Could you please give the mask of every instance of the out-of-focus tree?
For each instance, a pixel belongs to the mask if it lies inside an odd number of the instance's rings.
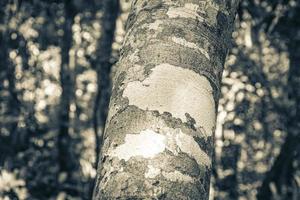
[[[291,142],[286,141],[300,141],[294,136],[293,140],[289,140],[290,129],[294,111],[296,110],[295,101],[297,93],[289,94],[293,87],[298,84],[293,84],[289,81],[291,72],[290,41],[295,44],[297,36],[297,19],[296,15],[299,3],[295,1],[241,1],[239,13],[239,18],[234,36],[235,40],[234,47],[228,57],[227,64],[223,78],[223,85],[222,89],[223,97],[220,102],[216,140],[215,190],[214,194],[216,199],[255,199],[257,194],[260,199],[286,199],[299,198],[299,173],[295,169],[299,168],[296,156],[299,149],[294,148]],[[280,30],[284,30],[292,35],[283,37]],[[293,170],[288,170],[288,161],[294,165]],[[288,173],[290,177],[288,188],[285,182]],[[292,191],[292,197],[287,195],[286,190]],[[233,156],[238,147],[238,157]],[[281,23],[286,20],[291,23]],[[223,162],[226,161],[226,169]],[[293,52],[297,52],[294,48]]]
[[[59,118],[58,143],[58,156],[59,164],[60,176],[66,176],[66,180],[71,187],[67,188],[66,190],[72,193],[72,186],[77,185],[71,181],[74,171],[78,170],[78,160],[75,158],[77,157],[74,153],[71,137],[70,133],[71,129],[70,111],[71,105],[74,101],[75,93],[74,89],[75,85],[76,74],[75,69],[76,67],[74,61],[72,64],[70,57],[70,52],[73,45],[73,36],[72,27],[74,23],[74,19],[77,13],[77,7],[74,6],[74,2],[70,0],[64,0],[63,3],[63,10],[62,23],[60,29],[63,37],[59,38],[60,44],[61,58],[60,77],[60,81],[62,92],[60,98]]]
[[[290,104],[285,106],[284,112],[285,116],[284,123],[286,131],[285,140],[281,147],[281,149],[272,166],[266,174],[264,180],[257,196],[258,199],[296,199],[300,197],[300,192],[299,190],[300,186],[299,177],[300,165],[299,161],[300,155],[300,149],[299,145],[300,141],[300,135],[299,131],[300,125],[300,93],[299,89],[300,83],[300,67],[299,69],[300,61],[300,5],[293,1],[288,1],[275,6],[274,10],[275,16],[272,16],[267,29],[271,36],[277,36],[286,44],[289,57],[289,67],[287,77],[287,86],[286,90]],[[281,7],[280,12],[276,12],[278,7]]]
[[[114,41],[114,35],[116,26],[116,22],[119,11],[119,0],[103,0],[103,15],[101,21],[102,30],[100,38],[98,42],[96,53],[90,59],[91,64],[97,72],[97,93],[95,97],[94,109],[93,114],[93,124],[95,133],[96,147],[95,149],[96,153],[96,159],[95,166],[98,164],[99,154],[102,143],[103,132],[106,119],[109,100],[110,94],[111,83],[110,79],[111,79],[110,75],[112,64],[111,60],[112,56],[112,45]],[[101,127],[101,130],[98,129]]]
[[[1,45],[4,51],[1,58],[1,84],[1,143],[1,182],[6,182],[15,178],[19,184],[11,184],[0,190],[1,198],[17,196],[21,199],[27,198],[31,199],[72,198],[89,199],[90,187],[96,172],[92,165],[95,161],[93,126],[92,127],[93,109],[87,105],[93,104],[97,88],[96,73],[86,55],[90,56],[96,54],[96,48],[102,29],[100,22],[101,16],[103,12],[102,3],[92,1],[88,2],[76,0],[72,1],[1,1]]]

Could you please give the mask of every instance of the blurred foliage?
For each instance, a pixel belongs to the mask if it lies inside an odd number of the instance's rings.
[[[216,137],[214,182],[214,192],[215,199],[261,199],[300,199],[300,190],[299,145],[292,145],[288,140],[289,136],[299,144],[299,130],[291,130],[293,126],[299,127],[299,111],[299,93],[291,93],[299,88],[299,83],[289,81],[293,78],[299,79],[300,54],[296,56],[297,73],[291,73],[292,52],[299,52],[299,45],[292,46],[291,43],[299,44],[300,29],[299,18],[300,6],[298,1],[275,1],[249,0],[241,2],[236,23],[236,30],[233,34],[233,46],[227,58],[225,70],[223,75],[222,98],[220,99]],[[285,155],[294,155],[290,160],[283,159]],[[276,163],[284,163],[281,167]],[[290,164],[294,167],[286,168]],[[277,172],[276,176],[270,175]],[[283,148],[287,145],[291,148]]]
[[[1,48],[0,79],[0,199],[59,199],[90,199],[94,179],[96,174],[95,165],[95,135],[92,122],[95,97],[98,87],[96,66],[99,59],[98,44],[102,34],[101,20],[103,15],[103,6],[101,0],[86,1],[82,0],[65,1],[55,0],[1,0],[0,5],[0,44]],[[236,30],[233,34],[232,48],[228,56],[223,76],[222,95],[220,99],[215,141],[215,168],[212,181],[212,195],[216,199],[255,199],[259,192],[266,193],[261,183],[265,183],[271,193],[269,199],[300,199],[299,145],[293,145],[292,141],[300,142],[299,137],[299,107],[300,96],[296,89],[300,87],[294,79],[300,80],[299,72],[291,71],[291,63],[296,63],[299,71],[300,59],[300,2],[293,0],[266,1],[262,0],[246,0],[241,3],[237,17]],[[130,2],[126,0],[121,0],[121,10],[117,21],[112,53],[110,61],[112,65],[117,59],[125,33],[124,26],[128,14]],[[68,157],[62,162],[79,164],[69,172],[61,169],[59,141],[62,123],[60,114],[68,110],[67,153]],[[65,64],[69,66],[63,74],[70,79],[69,92],[70,98],[67,103],[69,109],[62,107],[61,102],[66,99],[62,94],[64,89],[62,82],[62,68]],[[67,22],[71,22],[71,42],[66,53],[67,41],[63,39]],[[293,156],[288,160],[281,160],[282,151]],[[282,172],[284,167],[285,173],[278,173],[276,180],[271,172]],[[276,160],[287,164],[282,166],[275,164]],[[73,15],[67,15],[68,9]],[[116,70],[114,66],[112,75]]]

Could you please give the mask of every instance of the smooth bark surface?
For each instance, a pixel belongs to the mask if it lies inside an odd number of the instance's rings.
[[[128,19],[126,28],[127,32],[118,64],[118,70],[114,78],[113,89],[106,126],[100,164],[98,170],[97,182],[94,193],[94,199],[208,199],[215,120],[221,77],[225,59],[230,42],[237,1],[159,0],[155,1],[135,0],[132,4],[132,9]]]

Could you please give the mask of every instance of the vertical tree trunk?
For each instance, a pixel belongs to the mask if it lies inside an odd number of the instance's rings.
[[[19,118],[21,113],[21,102],[19,98],[19,92],[16,87],[16,75],[15,77],[16,66],[12,62],[10,58],[9,52],[13,49],[11,46],[11,41],[10,37],[14,30],[9,27],[9,23],[11,19],[14,15],[16,11],[14,11],[11,7],[16,6],[14,1],[11,3],[7,2],[2,6],[7,10],[6,6],[10,7],[9,8],[7,14],[1,12],[1,25],[5,28],[0,31],[0,44],[2,51],[0,57],[1,61],[0,68],[1,68],[0,73],[0,90],[4,90],[7,89],[8,94],[7,102],[5,102],[6,106],[5,112],[7,121],[4,125],[7,129],[10,135],[4,139],[8,139],[7,143],[8,147],[14,146],[16,148],[9,148],[7,152],[3,155],[4,159],[7,155],[6,154],[14,154],[19,148],[23,144],[19,144],[19,139],[20,135],[18,131]],[[3,85],[5,80],[7,80],[8,84],[7,88]],[[0,154],[0,158],[3,157]],[[0,164],[2,163],[0,159]]]
[[[95,136],[95,156],[96,154],[95,168],[99,162],[100,150],[102,143],[104,132],[104,128],[107,115],[107,112],[111,87],[110,75],[112,63],[111,65],[110,61],[111,55],[115,29],[117,17],[119,12],[119,0],[105,0],[102,2],[103,10],[103,15],[101,24],[102,26],[102,34],[98,43],[98,46],[96,58],[92,59],[91,64],[96,66],[97,76],[97,93],[95,99],[93,114],[93,125]],[[90,194],[92,198],[94,185],[96,180],[91,181]],[[99,126],[101,128],[99,131]]]
[[[222,192],[227,192],[228,194],[227,198],[230,199],[238,199],[239,195],[238,182],[238,168],[237,164],[240,157],[240,154],[241,148],[239,144],[232,143],[228,146],[223,146],[222,151],[222,155],[220,167],[222,166],[223,170],[230,170],[234,173],[227,175],[221,179],[220,178],[216,180],[217,185],[218,189]]]
[[[114,36],[116,21],[119,11],[119,0],[103,0],[103,6],[104,12],[102,20],[102,34],[100,40],[98,44],[97,58],[91,64],[96,65],[97,77],[97,88],[98,86],[95,102],[93,114],[93,124],[95,133],[96,147],[96,165],[98,164],[99,158],[100,149],[102,142],[103,131],[100,132],[99,127],[103,130],[105,123],[107,115],[107,109],[109,101],[110,87],[110,77],[111,65],[110,61]]]
[[[60,79],[62,90],[60,102],[59,121],[59,126],[58,145],[59,161],[60,171],[63,171],[69,173],[77,167],[74,164],[70,149],[70,140],[69,129],[70,119],[69,114],[71,101],[73,96],[74,82],[72,75],[72,70],[70,69],[69,62],[70,59],[69,52],[72,46],[72,26],[74,21],[75,13],[75,9],[72,7],[71,0],[65,0],[65,21],[63,25],[63,30],[64,32],[61,43],[61,60]]]
[[[10,32],[8,31],[5,33],[3,33],[3,38],[0,42],[3,44],[1,45],[3,49],[2,54],[3,55],[1,60],[3,65],[1,67],[3,71],[1,74],[3,76],[1,79],[1,89],[5,89],[3,84],[5,79],[7,80],[8,84],[7,90],[9,95],[7,99],[6,106],[7,107],[6,114],[7,122],[5,125],[9,133],[9,137],[7,138],[9,142],[9,146],[15,146],[15,148],[10,148],[8,153],[12,153],[13,154],[19,148],[18,139],[19,135],[18,130],[18,126],[21,109],[21,103],[18,96],[18,92],[16,89],[15,65],[10,61],[9,54],[10,47],[9,46],[9,41],[6,39],[9,38]]]
[[[156,1],[134,0],[126,26],[127,32],[118,64],[119,68],[114,78],[114,83],[105,132],[101,158],[101,162],[94,194],[94,199],[126,199],[131,198],[138,199],[145,198],[168,199],[208,199],[211,167],[211,157],[213,145],[213,136],[221,75],[232,31],[237,2],[233,1],[160,0]]]

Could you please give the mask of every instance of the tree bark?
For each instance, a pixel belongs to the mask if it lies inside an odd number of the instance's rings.
[[[93,199],[143,199],[147,198],[164,199],[208,199],[211,168],[211,158],[213,146],[213,136],[221,77],[224,63],[230,41],[237,4],[237,1],[158,0],[156,1],[134,0],[126,26],[127,32],[118,64],[118,70],[115,76],[101,155],[96,186]]]

